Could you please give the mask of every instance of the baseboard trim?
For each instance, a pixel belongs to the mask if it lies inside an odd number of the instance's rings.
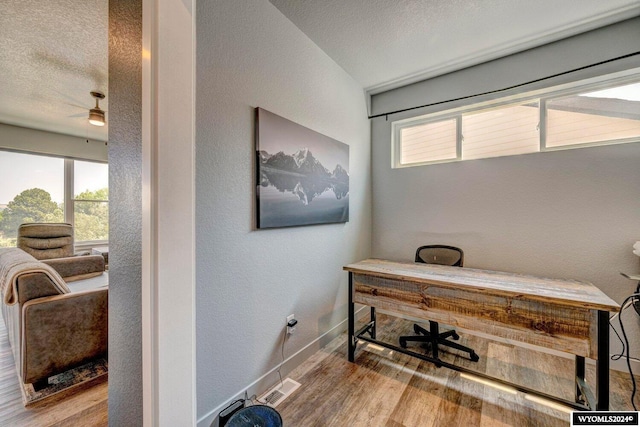
[[[628,374],[629,372],[628,367],[626,362],[626,358],[622,358],[610,361],[610,368],[619,371],[624,372]],[[630,360],[631,367],[634,375],[640,374],[640,361],[634,360]]]
[[[210,411],[205,415],[198,419],[197,424],[198,427],[218,427],[218,414],[231,403],[238,399],[244,398],[246,392],[250,396],[255,395],[259,396],[274,385],[280,380],[277,372],[279,365],[276,366],[229,398],[224,402]],[[347,325],[348,319],[345,319],[335,326],[315,339],[295,353],[287,358],[282,364],[281,373],[283,379],[294,369],[305,361],[320,349],[321,349],[347,329]],[[368,307],[362,306],[356,312],[356,316],[359,317],[368,313],[362,313]]]

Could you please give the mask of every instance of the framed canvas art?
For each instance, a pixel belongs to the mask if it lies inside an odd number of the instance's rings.
[[[343,143],[295,123],[261,108],[256,108],[257,219],[258,229],[347,222],[349,218],[349,146]]]

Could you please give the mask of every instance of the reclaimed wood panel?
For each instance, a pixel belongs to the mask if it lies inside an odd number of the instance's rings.
[[[458,289],[469,288],[477,292],[507,296],[520,296],[528,300],[548,302],[554,302],[560,305],[616,312],[620,306],[595,286],[589,283],[575,280],[545,278],[504,272],[416,263],[405,263],[374,259],[368,259],[363,261],[345,266],[344,270],[352,272],[385,278],[395,279]]]
[[[397,313],[437,321],[445,324],[486,333],[514,341],[541,346],[593,359],[597,359],[597,310],[615,311],[619,306],[595,286],[585,282],[541,278],[516,274],[464,268],[414,263],[401,263],[383,260],[369,259],[343,268],[353,274],[353,302],[388,310]]]
[[[591,327],[593,318],[590,310],[578,310],[568,307],[558,307],[552,304],[522,300],[515,297],[494,296],[467,290],[463,291],[390,279],[354,274],[354,302],[379,308],[406,315],[437,321],[444,324],[482,332],[508,339],[558,350],[591,358],[597,357],[597,352],[593,351]]]

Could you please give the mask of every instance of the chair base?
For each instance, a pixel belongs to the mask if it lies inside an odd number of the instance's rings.
[[[459,340],[459,336],[454,329],[443,333],[439,333],[439,324],[434,321],[429,321],[430,325],[430,329],[429,331],[414,323],[414,332],[419,335],[413,336],[401,336],[399,339],[401,348],[406,348],[408,342],[420,342],[430,344],[430,350],[434,359],[438,359],[438,346],[441,345],[449,347],[468,353],[471,361],[475,362],[479,361],[479,357],[473,349],[451,341],[446,338],[450,338],[454,340]]]

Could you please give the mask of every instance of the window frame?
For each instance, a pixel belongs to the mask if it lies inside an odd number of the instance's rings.
[[[64,158],[65,174],[64,215],[65,221],[73,225],[75,231],[75,202],[82,202],[109,203],[109,200],[84,200],[75,198],[75,161],[90,162],[90,163],[109,164],[106,162],[102,162],[91,160]],[[108,246],[109,242],[109,239],[95,240],[90,240],[76,241],[74,235],[74,246],[76,251],[81,251],[90,249],[96,246]]]
[[[419,117],[418,120],[404,120],[392,123],[392,131],[394,134],[393,139],[398,142],[393,145],[394,149],[392,153],[392,164],[398,164],[398,167],[405,167],[419,165],[451,162],[461,158],[462,150],[461,120],[459,115],[449,114],[444,115],[426,116]],[[446,159],[423,162],[417,162],[405,164],[401,164],[402,152],[401,154],[402,147],[401,134],[403,129],[447,121],[452,119],[456,119],[456,139],[455,143],[456,147],[456,159]],[[404,125],[393,126],[397,123],[403,123],[407,123]]]
[[[640,142],[640,136],[636,137],[614,139],[553,147],[547,147],[547,103],[551,100],[635,83],[640,83],[640,67],[630,70],[550,87],[471,104],[418,116],[393,121],[391,125],[391,167],[395,169],[444,163],[479,160],[501,157],[507,157],[512,155],[497,156],[469,159],[462,159],[462,147],[464,140],[462,133],[462,122],[465,114],[482,112],[514,105],[519,105],[534,101],[538,102],[539,151],[513,155],[524,155],[542,152],[550,152],[598,146]],[[402,147],[401,130],[407,128],[450,119],[457,118],[457,155],[455,159],[450,159],[402,164],[400,160]]]

